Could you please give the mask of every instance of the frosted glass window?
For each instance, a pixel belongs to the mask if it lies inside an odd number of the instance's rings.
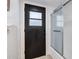
[[[29,26],[42,26],[42,20],[36,20],[30,19],[29,24]]]
[[[30,11],[30,18],[41,19],[42,19],[42,13],[38,12]]]

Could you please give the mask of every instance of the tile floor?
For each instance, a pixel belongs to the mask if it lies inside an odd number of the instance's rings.
[[[44,56],[36,58],[33,59],[52,59],[52,57],[48,55],[49,56]]]

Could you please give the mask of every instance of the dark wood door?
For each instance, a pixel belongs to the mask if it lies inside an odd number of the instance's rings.
[[[25,59],[30,59],[42,56],[46,54],[46,44],[45,41],[46,43],[45,36],[45,9],[46,8],[37,6],[26,4],[25,5]]]

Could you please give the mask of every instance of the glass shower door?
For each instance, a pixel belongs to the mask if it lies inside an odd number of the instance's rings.
[[[61,8],[60,10],[59,10],[54,13],[53,13],[51,17],[52,17],[52,21],[51,25],[52,23],[51,27],[52,25],[52,29],[51,32],[52,30],[51,36],[52,34],[51,38],[52,36],[51,43],[52,48],[53,48],[59,53],[62,55],[63,55],[63,13]]]

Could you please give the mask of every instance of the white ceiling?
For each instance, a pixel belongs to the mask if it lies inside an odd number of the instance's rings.
[[[67,0],[27,0],[31,2],[39,3],[43,5],[50,6],[54,7],[60,5],[60,3],[61,1],[65,1]]]

